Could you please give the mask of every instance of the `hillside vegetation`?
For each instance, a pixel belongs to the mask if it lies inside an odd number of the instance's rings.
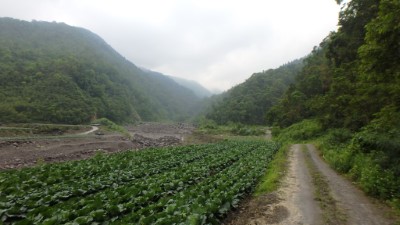
[[[45,122],[75,124],[85,123],[95,118],[105,117],[116,122],[132,122],[140,120],[152,121],[169,120],[183,120],[189,118],[196,110],[196,106],[199,99],[193,92],[179,85],[171,79],[160,74],[151,73],[140,69],[120,55],[98,36],[87,30],[69,26],[63,23],[29,22],[8,18],[0,18],[0,123],[15,122]]]
[[[274,134],[283,141],[296,142],[307,140],[318,142],[326,160],[336,169],[351,176],[369,194],[388,200],[397,207],[400,208],[400,87],[400,2],[396,0],[352,0],[345,5],[339,15],[339,29],[328,36],[304,60],[304,66],[297,74],[294,82],[273,106],[264,105],[264,113],[250,113],[257,116],[259,122],[266,120],[266,124],[275,126]],[[244,116],[247,109],[261,106],[260,102],[268,102],[274,100],[265,95],[255,95],[254,100],[246,100],[247,105],[241,104],[243,94],[236,96],[232,94],[209,114],[209,118],[221,123],[231,121],[245,123],[255,123],[254,119]],[[254,83],[250,79],[236,88],[235,92],[246,86],[249,92],[265,91],[271,88],[268,84]],[[224,112],[234,111],[237,117],[220,116],[222,105],[229,106]],[[255,90],[256,84],[263,86]]]
[[[276,104],[286,89],[294,80],[295,75],[299,72],[303,65],[302,60],[297,60],[280,67],[276,69],[272,69],[254,74],[243,83],[236,86],[221,95],[214,97],[208,102],[209,108],[206,114],[206,118],[213,120],[219,124],[224,124],[231,122],[249,124],[265,124],[266,120],[265,115],[269,108]]]
[[[294,86],[286,92],[279,104],[273,107],[269,114],[269,121],[279,126],[284,127],[298,123],[286,129],[301,131],[297,134],[306,135],[301,139],[313,139],[317,138],[326,159],[338,170],[343,173],[347,173],[360,184],[367,193],[385,199],[389,199],[396,207],[400,208],[400,140],[400,16],[400,2],[396,0],[384,0],[380,1],[368,0],[352,0],[340,14],[340,27],[338,31],[330,34],[312,54],[308,59]]]

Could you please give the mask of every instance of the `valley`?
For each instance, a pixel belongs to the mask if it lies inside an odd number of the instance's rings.
[[[171,4],[173,13],[154,23],[182,22],[176,18],[189,17],[182,32],[164,24],[141,23],[129,17],[120,17],[131,21],[112,25],[124,27],[125,34],[110,32],[101,34],[122,43],[112,43],[129,56],[125,57],[97,34],[87,29],[63,23],[0,17],[0,224],[10,225],[57,224],[188,224],[193,225],[208,224],[240,225],[244,224],[387,225],[400,225],[400,73],[400,2],[396,0],[336,0],[339,11],[336,27],[319,38],[320,43],[308,46],[308,52],[289,59],[292,50],[296,52],[304,40],[311,41],[308,22],[296,28],[289,26],[296,21],[286,15],[288,6],[276,12],[291,20],[279,30],[296,31],[293,35],[284,35],[288,42],[276,53],[281,38],[273,38],[277,32],[258,18],[269,14],[254,8],[250,10],[257,22],[237,17],[254,5],[246,3],[238,15],[226,13],[236,2],[220,5],[222,13],[210,9],[218,5],[205,2],[205,9],[189,2],[183,7],[180,2]],[[235,28],[231,36],[221,36],[230,23]],[[152,5],[150,12],[135,15],[156,18]],[[227,90],[219,94],[213,94],[199,83],[215,90]],[[207,17],[206,21],[198,20],[204,12]],[[132,31],[139,27],[144,28],[132,36]],[[319,21],[322,17],[318,15],[312,21]],[[167,12],[170,7],[159,7]],[[146,64],[150,69],[135,64]]]

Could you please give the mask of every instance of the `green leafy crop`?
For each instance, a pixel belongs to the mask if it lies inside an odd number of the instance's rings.
[[[136,152],[132,151],[111,155],[98,155],[92,159],[65,163],[44,165],[33,168],[0,172],[0,214],[1,222],[5,224],[101,224],[105,223],[118,224],[167,224],[180,223],[195,224],[218,223],[229,210],[236,207],[243,194],[252,191],[260,176],[264,174],[267,165],[279,147],[273,142],[240,142],[226,141],[215,144],[198,145],[152,149]]]

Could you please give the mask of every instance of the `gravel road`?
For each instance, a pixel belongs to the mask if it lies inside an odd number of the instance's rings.
[[[224,224],[237,225],[249,224],[254,225],[274,224],[287,225],[318,225],[333,224],[364,225],[382,225],[397,224],[400,222],[394,218],[389,218],[390,213],[390,209],[386,206],[368,197],[352,183],[341,175],[339,175],[322,159],[313,145],[302,145],[298,144],[292,146],[289,153],[287,172],[283,180],[281,187],[277,192],[271,193],[254,198],[244,203]],[[324,188],[324,196],[318,196],[318,190]],[[319,177],[325,185],[325,186],[315,181],[315,177]],[[330,206],[322,203],[327,203],[322,199],[329,199]],[[342,218],[328,218],[337,216]]]

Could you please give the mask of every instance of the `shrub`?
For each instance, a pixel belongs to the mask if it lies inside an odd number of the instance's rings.
[[[262,129],[254,127],[246,126],[245,126],[241,124],[237,124],[232,128],[231,129],[231,133],[236,135],[247,136],[255,136],[264,135],[265,133],[266,132]]]
[[[343,144],[347,143],[352,140],[353,134],[350,130],[346,129],[330,129],[325,137],[325,138],[329,145],[330,144],[332,145]]]
[[[287,141],[292,142],[308,140],[319,137],[322,133],[322,128],[320,124],[317,120],[303,120],[303,121],[281,130],[278,139],[282,141]]]
[[[93,124],[99,124],[103,126],[104,126],[105,129],[111,131],[115,131],[120,132],[126,134],[127,132],[124,128],[118,125],[110,120],[106,118],[101,118],[94,121],[93,120]]]

